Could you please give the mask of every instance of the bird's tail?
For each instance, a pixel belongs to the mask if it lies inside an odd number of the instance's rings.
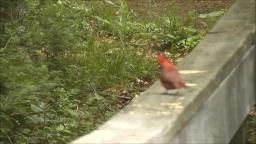
[[[187,88],[186,84],[184,82],[180,81],[179,83],[179,87],[182,88]]]

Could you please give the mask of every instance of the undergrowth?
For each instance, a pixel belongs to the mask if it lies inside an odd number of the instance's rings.
[[[156,79],[157,67],[154,56],[154,51],[167,51],[173,60],[179,56],[187,53],[195,47],[201,38],[201,34],[178,18],[170,10],[160,17],[160,21],[147,20],[138,22],[135,18],[136,13],[130,9],[125,1],[89,1],[60,0],[56,1],[27,0],[18,3],[19,8],[15,5],[9,5],[12,1],[0,3],[7,5],[9,9],[4,9],[13,12],[7,21],[1,21],[0,76],[0,120],[1,124],[0,133],[0,143],[66,143],[96,128],[119,110],[136,94],[142,91]]]

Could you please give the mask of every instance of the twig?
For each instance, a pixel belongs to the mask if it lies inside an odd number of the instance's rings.
[[[7,136],[7,137],[11,144],[13,144],[13,143],[9,136]]]
[[[100,94],[104,96],[113,96],[110,94],[98,91],[96,93]]]
[[[11,40],[11,38],[9,38],[7,42],[5,44],[3,48],[6,48],[10,42]]]
[[[108,110],[113,112],[113,110],[108,106],[105,107],[108,109]]]
[[[118,98],[121,98],[131,100],[132,98],[133,97],[122,96],[118,96]]]

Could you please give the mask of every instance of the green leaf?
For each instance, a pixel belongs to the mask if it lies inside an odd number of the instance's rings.
[[[110,0],[104,0],[105,2],[111,5],[116,6],[116,4],[115,4]]]
[[[224,14],[224,11],[213,11],[213,12],[205,14],[201,14],[200,13],[199,18],[205,19],[206,18],[211,18],[218,17]]]
[[[43,109],[33,104],[30,105],[32,111],[35,112],[42,112],[43,110]]]
[[[28,119],[31,120],[32,123],[40,123],[44,122],[44,118],[39,116],[29,116]]]
[[[57,127],[56,131],[57,130],[60,131],[64,130],[65,127],[61,124]]]

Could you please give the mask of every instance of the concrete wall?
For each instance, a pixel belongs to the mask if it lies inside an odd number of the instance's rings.
[[[230,73],[220,84],[218,88],[217,88],[203,105],[202,107],[192,118],[171,141],[170,143],[196,143],[194,144],[203,143],[229,143],[229,142],[235,134],[246,117],[251,107],[255,102],[255,62],[256,50],[253,45],[244,56],[242,60]]]
[[[248,112],[256,100],[256,75],[256,49],[254,45],[256,41],[255,34],[255,0],[237,0],[227,13],[221,19],[206,37],[201,42],[178,66],[182,73],[183,78],[190,87],[179,91],[181,96],[165,95],[161,94],[164,90],[158,81],[138,97],[134,99],[132,103],[104,124],[98,129],[72,142],[76,144],[81,143],[228,143],[239,128]]]

